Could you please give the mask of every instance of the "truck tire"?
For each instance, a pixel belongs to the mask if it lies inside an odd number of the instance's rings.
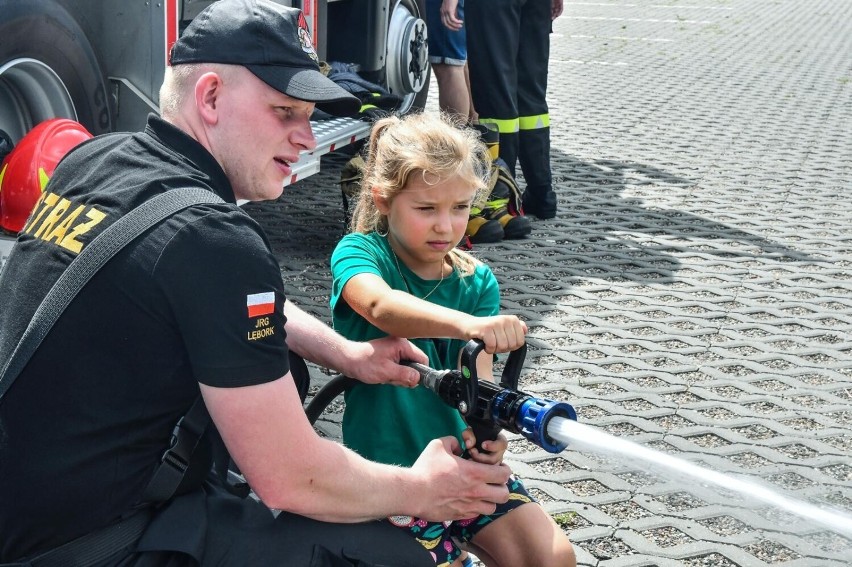
[[[419,111],[424,109],[425,107],[429,92],[429,88],[431,79],[431,65],[427,65],[427,71],[423,87],[420,92],[416,95],[412,105],[412,110],[416,110]],[[425,0],[417,0],[417,4],[420,16],[425,22],[426,14]]]
[[[104,78],[94,51],[80,26],[68,12],[52,0],[0,0],[0,111],[0,129],[5,130],[15,142],[41,121],[51,118],[67,118],[79,121],[94,135],[107,132],[112,129],[112,118]]]
[[[397,21],[402,21],[404,26],[411,26],[408,15],[415,16],[421,20],[425,32],[425,0],[390,0],[392,12],[388,40],[388,61],[390,67],[395,62],[404,61],[404,56],[395,57],[391,54],[395,44],[405,50],[405,44],[409,45],[418,41],[419,31],[412,29],[394,29]],[[388,68],[387,79],[389,83],[394,81],[391,75],[403,75],[395,82],[412,83],[422,83],[421,89],[417,92],[405,97],[402,109],[403,113],[422,110],[425,106],[428,94],[431,77],[431,68],[427,59],[421,62],[416,60],[414,66],[417,70],[415,74],[408,72],[404,69],[395,72]],[[417,55],[427,58],[425,43]],[[399,13],[407,15],[399,20],[393,17]],[[393,40],[398,37],[398,41]]]

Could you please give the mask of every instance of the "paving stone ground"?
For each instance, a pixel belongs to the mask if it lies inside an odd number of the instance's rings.
[[[581,566],[847,566],[852,559],[852,278],[852,2],[844,0],[636,0],[632,2],[565,2],[565,14],[554,23],[549,90],[552,124],[552,164],[560,211],[556,219],[536,222],[529,239],[477,246],[474,253],[492,266],[503,288],[503,308],[527,320],[530,347],[520,389],[573,404],[583,424],[733,478],[744,478],[796,500],[841,514],[847,524],[825,525],[792,512],[694,478],[682,478],[633,458],[599,452],[572,448],[556,456],[513,436],[509,463],[571,535]],[[328,322],[329,256],[343,229],[338,178],[345,155],[325,157],[323,173],[290,187],[279,201],[246,207],[268,231],[291,298]],[[339,436],[339,400],[317,426],[326,435]],[[437,107],[434,86],[428,109]]]

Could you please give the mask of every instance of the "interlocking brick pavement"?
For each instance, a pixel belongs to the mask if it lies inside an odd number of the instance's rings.
[[[549,95],[552,124],[552,162],[560,214],[551,221],[536,221],[528,239],[475,247],[475,254],[492,266],[503,288],[503,308],[528,320],[530,349],[521,384],[523,391],[572,403],[584,423],[712,470],[761,483],[790,497],[852,516],[852,207],[852,2],[841,0],[638,0],[631,2],[565,2],[565,14],[553,24]],[[554,456],[522,439],[512,437],[509,463],[571,535],[582,566],[846,566],[852,561],[852,536],[736,493],[672,475],[632,459],[571,449]],[[329,256],[343,228],[337,176],[346,156],[326,157],[323,173],[289,188],[279,201],[246,207],[269,233],[291,299],[328,321]],[[339,400],[318,427],[326,435],[339,436]],[[434,84],[428,108],[435,110]]]

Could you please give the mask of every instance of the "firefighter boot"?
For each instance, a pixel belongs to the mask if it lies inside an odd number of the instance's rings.
[[[500,242],[504,237],[504,226],[497,220],[485,217],[486,209],[480,209],[476,207],[472,207],[466,231],[466,235],[471,244]]]
[[[466,237],[470,244],[500,242],[504,237],[504,224],[497,219],[486,216],[487,208],[483,209],[472,207],[466,233]],[[494,124],[475,124],[470,126],[479,133],[480,138],[487,147],[492,162],[497,159],[499,148],[499,133]]]
[[[531,233],[532,227],[529,219],[524,216],[521,193],[513,177],[503,161],[499,158],[492,163],[490,178],[490,189],[489,196],[482,214],[486,218],[499,222],[503,226],[504,238],[511,239],[523,238]]]

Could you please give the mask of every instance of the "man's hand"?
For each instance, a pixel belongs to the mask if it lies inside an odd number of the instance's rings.
[[[463,25],[463,21],[458,16],[457,8],[458,0],[443,0],[440,11],[441,20],[444,26],[454,31],[457,31],[461,29]]]
[[[502,352],[509,352],[520,348],[524,343],[528,327],[526,323],[513,315],[498,315],[486,317],[471,317],[464,332],[466,340],[481,339],[485,345],[484,351],[490,354]]]
[[[563,0],[552,0],[551,7],[551,20],[554,20],[560,16],[563,12]]]
[[[344,373],[367,384],[390,384],[408,387],[414,387],[418,385],[420,378],[419,373],[411,367],[400,365],[400,361],[412,361],[428,365],[428,357],[418,348],[408,340],[394,337],[385,337],[366,342],[351,342],[350,358],[353,360]]]
[[[487,465],[460,458],[461,447],[455,437],[444,437],[430,442],[410,470],[421,489],[411,493],[413,501],[419,509],[413,515],[431,521],[442,521],[464,519],[494,512],[497,504],[505,503],[510,495],[506,486],[511,471],[507,465]]]

